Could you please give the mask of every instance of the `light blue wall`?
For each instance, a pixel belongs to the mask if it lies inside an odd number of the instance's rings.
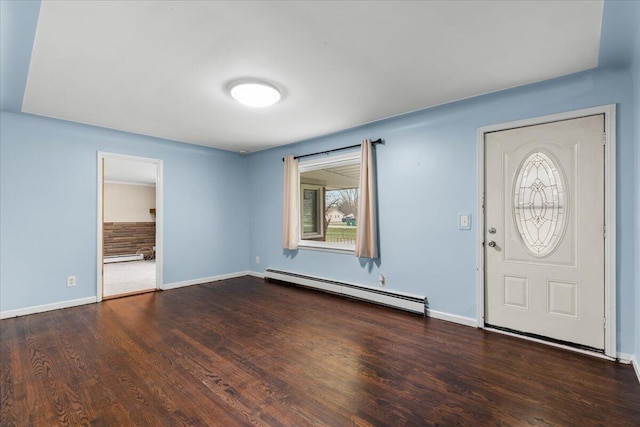
[[[635,353],[636,359],[640,361],[640,1],[618,1],[606,0],[604,5],[599,64],[599,68],[619,69],[631,74],[634,111],[633,117],[636,161],[635,167],[636,197],[636,231],[635,235],[636,243],[635,290],[635,312],[634,327]]]
[[[24,114],[2,111],[0,117],[0,309],[4,311],[92,296],[96,296],[97,248],[97,151],[106,151],[162,159],[164,163],[164,283],[170,283],[247,270],[249,239],[248,216],[246,159],[238,154]],[[73,288],[66,288],[67,275],[76,275],[78,285]]]
[[[477,194],[477,129],[482,126],[606,104],[617,104],[618,118],[617,234],[618,240],[618,338],[620,351],[631,353],[634,349],[634,309],[635,244],[634,237],[635,209],[634,160],[631,83],[628,72],[620,71],[591,71],[576,75],[497,93],[434,108],[300,143],[249,155],[249,183],[251,206],[251,257],[261,256],[261,265],[252,264],[254,270],[273,268],[376,286],[378,271],[387,277],[387,288],[427,295],[431,309],[472,318],[476,318]],[[380,262],[361,264],[354,256],[305,250],[286,254],[281,248],[282,177],[282,156],[304,154],[357,143],[366,138],[380,138],[386,143],[377,147],[378,180],[379,184]],[[457,212],[473,212],[472,231],[462,231],[457,229]]]
[[[635,289],[636,305],[635,316],[635,353],[636,361],[640,364],[640,2],[635,3],[635,13],[631,13],[635,18],[635,35],[634,39],[635,43],[633,51],[633,61],[630,70],[633,82],[634,108],[635,142],[636,156],[636,239],[636,266]]]
[[[603,9],[598,66],[600,68],[607,68],[628,69],[633,59],[632,53],[635,47],[635,35],[637,31],[640,11],[640,6],[638,0],[605,0]]]
[[[435,108],[281,148],[253,154],[246,158],[230,153],[12,112],[20,112],[38,16],[40,1],[0,1],[0,167],[0,310],[7,310],[95,295],[96,252],[96,150],[160,158],[165,161],[165,283],[251,269],[261,271],[268,266],[327,277],[376,285],[378,270],[387,276],[389,288],[427,294],[432,309],[469,317],[477,315],[475,298],[477,176],[476,127],[615,102],[618,107],[618,333],[619,351],[640,355],[640,257],[635,254],[636,244],[640,244],[640,174],[633,168],[640,165],[640,149],[634,152],[634,103],[636,147],[640,146],[639,54],[637,2],[605,1],[598,70]],[[308,251],[287,254],[280,250],[282,155],[299,154],[356,143],[365,138],[385,138],[386,144],[379,147],[381,261],[362,264],[353,256]],[[474,212],[471,232],[456,229],[457,212]],[[79,281],[77,288],[65,288],[65,276],[76,273]],[[631,67],[630,48],[637,52]],[[254,264],[255,255],[261,256],[261,265]]]

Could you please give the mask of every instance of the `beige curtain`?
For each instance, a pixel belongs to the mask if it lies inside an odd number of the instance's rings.
[[[283,203],[283,231],[282,236],[284,249],[295,250],[298,248],[299,218],[299,196],[300,192],[298,166],[298,160],[291,156],[286,156],[284,163],[284,180]]]
[[[356,236],[355,255],[359,258],[378,258],[377,213],[377,201],[375,177],[375,162],[372,142],[367,139],[362,142],[361,147],[360,180],[359,184],[358,211]]]

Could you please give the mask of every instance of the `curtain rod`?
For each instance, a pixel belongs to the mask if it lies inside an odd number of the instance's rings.
[[[294,159],[298,159],[306,157],[318,155],[323,154],[328,154],[332,152],[340,151],[348,149],[360,147],[362,145],[360,144],[344,147],[329,150],[313,153],[303,155],[295,156],[294,155]],[[383,143],[382,139],[378,139],[374,141],[372,141],[373,146],[374,145]],[[284,157],[282,160],[285,161]]]

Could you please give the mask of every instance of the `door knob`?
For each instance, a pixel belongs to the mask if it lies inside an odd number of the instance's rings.
[[[488,244],[489,247],[494,247],[496,246],[496,242],[494,241],[489,241]]]

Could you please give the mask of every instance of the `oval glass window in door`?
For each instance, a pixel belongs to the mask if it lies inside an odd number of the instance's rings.
[[[560,165],[549,155],[541,151],[537,151],[528,155],[521,164],[517,172],[514,187],[514,200],[513,213],[516,226],[524,244],[532,256],[543,257],[553,252],[561,241],[566,225],[566,211],[567,195],[563,175],[559,169]]]

